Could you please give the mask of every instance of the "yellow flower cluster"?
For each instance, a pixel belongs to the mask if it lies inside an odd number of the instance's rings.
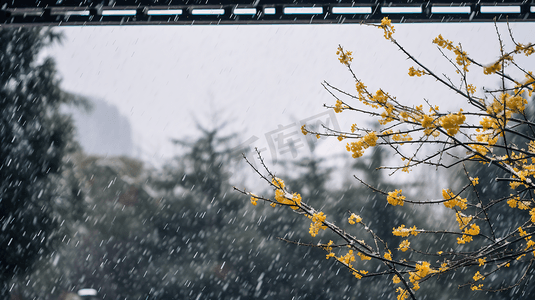
[[[391,39],[393,34],[395,31],[394,27],[391,23],[391,21],[388,17],[384,17],[381,21],[381,25],[379,27],[383,29],[384,31],[384,36],[387,40]]]
[[[501,93],[487,108],[487,113],[493,116],[501,117],[505,114],[506,118],[510,118],[511,113],[522,113],[525,109],[526,104],[527,106],[527,100],[523,97],[519,95],[514,96],[507,93]],[[494,124],[490,127],[495,128],[498,127]]]
[[[534,44],[530,43],[528,45],[524,45],[519,43],[520,44],[517,44],[514,52],[516,53],[520,53],[522,52],[527,56],[531,55],[531,54],[535,53],[535,51]]]
[[[453,136],[457,134],[459,130],[461,125],[465,122],[466,118],[462,112],[462,110],[455,114],[451,113],[447,115],[442,117],[440,119],[439,118],[440,124],[447,132],[450,136]]]
[[[403,240],[405,241],[402,241],[397,249],[403,252],[407,251],[409,249],[410,243],[408,240]]]
[[[409,296],[410,296],[408,291],[400,287],[399,286],[396,290],[397,294],[398,292],[397,299],[398,300],[405,300],[409,298]]]
[[[482,276],[478,270],[474,276],[473,275],[473,280],[476,281],[480,280],[484,280],[486,278],[483,275]]]
[[[471,63],[466,52],[462,50],[461,46],[454,46],[452,42],[448,40],[443,38],[442,35],[440,35],[434,39],[432,43],[436,44],[441,47],[448,50],[453,51],[456,56],[456,63],[463,68],[463,71],[468,72],[468,67]]]
[[[364,270],[357,270],[353,268],[352,263],[356,260],[354,255],[353,250],[349,250],[344,256],[336,257],[334,253],[329,251],[333,248],[327,247],[329,248],[326,248],[329,252],[326,257],[326,259],[328,259],[332,257],[334,257],[340,262],[347,266],[352,272],[352,273],[357,279],[361,279],[362,277],[368,273],[368,271]],[[358,253],[357,255],[361,257],[361,260],[370,260],[371,258],[359,252]],[[328,245],[332,245],[332,241],[330,241]]]
[[[361,270],[359,271],[354,271],[352,274],[358,279],[360,279],[364,276],[362,275],[366,275],[368,272],[369,271]]]
[[[354,224],[359,223],[363,220],[362,219],[360,216],[353,213],[352,213],[350,217],[349,216],[348,221],[350,224]]]
[[[460,212],[457,212],[456,215],[456,219],[459,225],[459,227],[461,230],[465,228],[471,221],[473,218],[473,216],[466,216]]]
[[[480,290],[478,291],[482,290],[483,284],[478,284],[480,285],[475,286],[477,285],[472,285],[471,288],[472,291]]]
[[[471,223],[470,228],[465,228],[465,229],[461,238],[457,238],[457,243],[459,244],[463,244],[471,242],[473,240],[472,236],[478,235],[480,233],[480,229],[478,225],[474,224],[472,224]]]
[[[275,187],[279,189],[283,189],[285,186],[285,184],[283,180],[279,178],[275,177],[272,178],[272,183]]]
[[[313,216],[308,216],[310,217],[312,221],[309,232],[313,238],[314,237],[318,234],[318,233],[320,229],[324,230],[328,227],[323,224],[323,223],[326,219],[326,217],[323,212],[318,212],[320,213],[314,213]]]
[[[352,55],[352,51],[344,51],[342,47],[340,45],[337,50],[336,54],[339,55],[339,58],[338,58],[340,62],[341,63],[348,66],[353,59]]]
[[[355,256],[354,258],[353,250],[349,250],[347,254],[345,256],[337,257],[337,260],[351,267],[351,263],[355,261]]]
[[[502,62],[500,61],[498,61],[488,66],[483,69],[484,74],[489,75],[493,74],[500,70],[502,67]]]
[[[528,96],[531,97],[533,92],[534,89],[535,91],[535,82],[534,75],[532,71],[528,71],[525,75],[526,80],[521,84],[526,86],[525,87],[528,89]]]
[[[340,113],[341,112],[346,108],[348,107],[344,105],[343,106],[343,102],[339,100],[337,100],[335,105],[334,108],[333,108],[336,113]]]
[[[421,77],[421,76],[426,74],[426,72],[422,70],[415,69],[414,67],[410,67],[409,70],[408,75],[412,77],[416,76]]]
[[[421,125],[424,129],[424,134],[427,136],[432,135],[437,138],[440,133],[440,132],[435,130],[436,127],[434,123],[435,119],[434,118],[434,114],[431,115],[425,114],[421,117],[420,117],[419,121]]]
[[[441,265],[441,267],[439,267],[439,272],[444,272],[448,270],[449,269],[446,262],[443,262]]]
[[[520,200],[520,196],[515,196],[511,195],[511,197],[507,202],[507,203],[511,208],[515,208],[518,207],[518,209],[522,210],[526,210],[530,209],[530,203],[527,201],[522,201]]]
[[[346,149],[348,152],[352,152],[352,157],[355,158],[361,157],[364,153],[364,150],[370,147],[372,147],[376,146],[376,143],[378,138],[375,132],[370,132],[363,137],[354,142],[348,143],[347,142]]]
[[[365,261],[367,260],[371,260],[371,257],[370,256],[366,256],[366,255],[360,252],[357,253],[357,254],[360,258],[360,259]]]
[[[327,245],[319,246],[321,247],[329,253],[326,255],[326,259],[328,259],[332,257],[335,257],[335,255],[332,251],[332,246],[334,243],[331,239]]]
[[[419,288],[419,281],[426,277],[428,275],[433,274],[438,272],[439,271],[433,269],[430,267],[430,263],[426,261],[424,261],[420,263],[417,263],[415,267],[417,271],[413,272],[409,272],[409,280],[413,285],[413,290],[418,290]]]
[[[472,84],[468,84],[467,87],[467,91],[468,93],[473,95],[474,94],[476,93],[476,87],[473,85]]]
[[[251,194],[251,203],[255,206],[257,205],[258,197],[257,195],[251,193],[250,196]]]
[[[409,133],[399,134],[401,133],[393,133],[392,136],[392,140],[397,141],[395,142],[400,142],[401,145],[403,145],[403,142],[408,141],[412,141],[413,139],[410,135]]]
[[[456,206],[460,208],[458,209],[465,210],[467,207],[467,199],[465,198],[461,198],[460,196],[456,196],[448,189],[443,189],[442,191],[442,195],[445,200],[450,199],[452,199],[444,202],[444,206],[448,208],[452,209]]]
[[[275,199],[279,204],[284,205],[290,205],[290,206],[293,210],[297,210],[298,209],[302,199],[300,194],[296,193],[294,193],[291,195],[285,192],[284,190],[285,184],[283,180],[279,178],[275,177],[272,180],[272,184],[277,188],[275,191]]]
[[[394,236],[407,237],[411,234],[414,236],[417,236],[419,232],[417,230],[416,226],[414,226],[410,228],[405,228],[405,224],[404,226],[403,224],[397,228],[393,228],[393,232],[392,232]]]
[[[308,133],[306,129],[306,124],[305,124],[301,126],[301,131],[303,135],[307,135]]]
[[[504,54],[506,55],[501,56],[497,61],[490,65],[486,66],[483,70],[484,74],[489,75],[493,74],[501,70],[505,65],[508,61],[513,61],[513,57],[508,54]]]
[[[526,242],[526,246],[524,250],[530,250],[534,249],[535,243],[535,241],[531,240],[531,237],[533,236],[527,236],[527,235],[529,234],[520,227],[518,229],[520,237],[522,237],[526,236],[527,237],[524,238],[527,243]],[[535,251],[532,251],[532,252],[535,257]]]
[[[406,197],[401,195],[402,191],[403,190],[397,190],[396,188],[396,190],[392,192],[388,192],[387,200],[389,204],[390,204],[394,206],[398,205],[403,206],[404,202],[404,201]]]

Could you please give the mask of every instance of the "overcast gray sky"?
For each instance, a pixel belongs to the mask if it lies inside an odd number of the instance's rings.
[[[65,89],[82,94],[102,98],[118,107],[120,112],[131,120],[133,130],[134,142],[143,152],[141,156],[155,160],[169,157],[174,153],[169,139],[195,135],[195,116],[210,128],[210,116],[217,112],[222,120],[231,120],[230,129],[241,133],[243,142],[255,140],[252,145],[270,150],[266,134],[293,128],[301,121],[311,117],[326,118],[332,115],[317,116],[325,111],[323,103],[333,104],[335,100],[320,86],[323,80],[352,91],[354,86],[351,76],[335,55],[338,43],[354,53],[353,69],[372,91],[382,87],[406,103],[423,103],[423,98],[449,109],[456,110],[464,104],[438,85],[434,80],[407,77],[407,72],[412,63],[391,43],[385,40],[381,30],[371,26],[357,25],[235,25],[229,26],[160,26],[60,27],[66,37],[63,44],[52,49],[51,53],[56,59]],[[473,57],[484,63],[489,63],[499,55],[494,24],[483,23],[451,24],[395,24],[396,32],[394,37],[419,59],[436,70],[453,70],[430,41],[440,33],[446,38],[463,44],[463,48]],[[514,23],[512,27],[519,42],[529,42],[535,27],[535,23]],[[342,129],[348,130],[351,123],[368,122],[355,115],[337,114],[336,118]],[[470,75],[478,88],[482,85],[491,86],[498,82],[485,78],[480,70],[474,70]],[[342,151],[346,147],[334,140],[324,144],[327,149],[333,144]],[[508,41],[505,24],[500,24],[502,36]],[[291,158],[292,153],[279,153],[279,158]],[[531,69],[535,69],[531,58]]]

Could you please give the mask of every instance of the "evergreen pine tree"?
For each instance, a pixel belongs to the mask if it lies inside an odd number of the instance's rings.
[[[53,60],[49,58],[39,60],[39,54],[43,48],[58,40],[58,36],[49,30],[34,28],[5,28],[0,30],[0,267],[0,298],[9,299],[9,282],[14,276],[28,272],[38,259],[53,249],[54,243],[61,235],[56,232],[61,217],[55,213],[55,206],[71,199],[66,199],[62,184],[58,179],[61,175],[64,155],[72,148],[72,127],[70,119],[60,113],[60,105],[69,102],[69,96],[60,89],[58,78]]]

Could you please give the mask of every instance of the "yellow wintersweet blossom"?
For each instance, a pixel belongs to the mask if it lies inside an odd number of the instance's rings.
[[[301,131],[303,135],[307,135],[308,133],[306,129],[306,124],[305,124],[301,126]]]
[[[519,209],[522,210],[526,210],[530,209],[530,202],[526,201],[518,201],[517,204]]]
[[[480,228],[479,226],[475,224],[471,224],[470,227],[471,228],[465,228],[465,229],[461,238],[457,238],[457,243],[459,244],[463,244],[471,242],[473,240],[472,236],[475,236],[479,234],[480,232]]]
[[[331,240],[330,239],[327,245],[324,249],[329,252],[333,251],[332,250],[332,245],[335,243]]]
[[[354,258],[353,250],[349,250],[347,254],[344,256],[337,257],[337,260],[349,266],[351,266],[351,263],[355,261],[355,256]]]
[[[251,194],[251,202],[255,207],[257,204],[258,198],[257,198],[258,196],[254,194],[251,193],[250,196]]]
[[[369,132],[368,134],[354,142],[349,143],[346,145],[346,149],[348,152],[352,152],[352,157],[355,158],[361,157],[364,153],[364,150],[370,147],[372,147],[376,146],[376,143],[378,138],[375,132]]]
[[[421,126],[426,129],[431,129],[435,128],[434,123],[434,118],[430,115],[425,114],[421,120]],[[426,135],[430,135],[428,134],[426,133]]]
[[[474,178],[470,177],[471,183],[474,187],[475,185],[479,184],[479,178],[477,177]]]
[[[473,277],[474,281],[483,280],[486,278],[483,275],[482,276],[478,270],[475,275]]]
[[[284,205],[290,205],[290,206],[293,210],[297,210],[298,209],[302,199],[300,194],[296,193],[292,194],[290,198],[289,193],[288,195],[281,189],[277,189],[275,192],[275,200],[281,204]]]
[[[461,125],[465,122],[466,118],[462,112],[462,110],[455,114],[451,113],[447,115],[440,118],[439,121],[441,126],[447,131],[448,135],[452,136],[456,135],[459,131]]]
[[[520,43],[516,44],[515,53],[519,53],[524,52],[525,55],[528,56],[534,53],[535,53],[535,48],[533,44],[531,43],[524,45]]]
[[[309,232],[313,238],[314,237],[318,234],[318,233],[320,229],[324,230],[328,227],[322,224],[326,219],[326,217],[323,212],[318,212],[320,213],[314,213],[312,217],[308,216],[310,217],[312,221]]]
[[[276,187],[280,189],[283,189],[285,186],[285,184],[283,180],[279,178],[275,177],[273,177],[272,180],[272,184]]]
[[[527,237],[529,238],[525,238],[527,239],[527,243],[525,249],[525,250],[529,250],[530,249],[534,246],[535,246],[535,241],[534,241],[530,239],[532,237]]]
[[[511,95],[507,93],[501,93],[491,104],[487,106],[487,113],[492,115],[501,116],[505,113],[506,118],[509,118],[511,115],[511,113],[522,113],[525,109],[526,104],[527,106],[527,99],[519,95]],[[492,127],[499,127],[499,125],[496,125]]]
[[[474,236],[479,234],[480,233],[480,229],[478,225],[474,224],[472,224],[471,223],[470,228],[466,228],[464,232],[469,235],[473,235]]]
[[[419,232],[417,230],[416,226],[414,226],[410,228],[405,228],[405,224],[404,226],[403,224],[397,228],[393,228],[393,235],[398,236],[404,237],[408,237],[411,234],[415,236],[417,236]]]
[[[398,275],[394,275],[393,279],[392,280],[394,284],[400,283],[401,281],[401,280]]]
[[[493,74],[500,70],[501,70],[502,66],[502,62],[503,61],[499,60],[494,63],[488,66],[484,67],[484,71],[483,69],[484,74],[489,75]]]
[[[357,254],[361,259],[362,260],[371,260],[371,257],[367,256],[364,254],[360,252],[357,253]]]
[[[437,36],[432,42],[443,48],[448,50],[453,51],[456,56],[456,61],[457,65],[462,66],[462,68],[464,72],[468,72],[468,67],[471,63],[466,52],[462,50],[461,46],[454,46],[452,42],[448,40],[443,38],[442,35]],[[459,73],[459,71],[456,72]]]
[[[408,240],[406,240],[402,241],[402,242],[397,249],[403,252],[405,252],[409,249],[410,243]]]
[[[452,209],[456,206],[460,207],[458,208],[462,210],[468,209],[467,208],[467,199],[465,198],[461,198],[460,196],[456,196],[448,189],[443,189],[442,191],[442,195],[444,199],[452,199],[447,201],[443,202],[445,207]]]
[[[371,147],[377,146],[376,145],[376,143],[378,138],[376,134],[377,133],[373,131],[371,132],[370,132],[366,135],[363,137],[363,141],[368,145]]]
[[[392,260],[391,252],[392,251],[388,250],[389,251],[384,253],[384,258],[388,260]]]
[[[474,285],[471,286],[471,290],[474,291],[478,290],[482,290],[483,284],[480,284],[476,286]]]
[[[409,292],[406,290],[400,287],[399,286],[396,290],[397,294],[398,292],[397,299],[398,300],[404,300],[408,299],[409,295]]]
[[[411,66],[409,70],[408,75],[412,77],[416,76],[421,77],[421,76],[426,74],[426,72],[422,70],[415,69],[415,68]]]
[[[350,224],[354,224],[359,223],[363,220],[362,219],[360,216],[353,213],[352,213],[350,217],[349,216],[348,221]]]
[[[408,134],[410,133],[398,134],[400,133],[396,133],[392,135],[392,140],[396,141],[397,142],[402,142],[399,144],[403,145],[405,141],[411,141],[414,139]]]
[[[347,107],[344,107],[343,102],[341,100],[337,100],[335,105],[334,108],[333,108],[336,113],[340,113]]]
[[[352,273],[357,279],[361,279],[363,276],[364,275],[365,275],[369,272],[365,270],[361,270],[359,271],[355,271]]]
[[[394,206],[398,205],[403,206],[404,202],[404,201],[406,197],[401,195],[402,191],[403,190],[397,190],[396,188],[396,190],[392,192],[388,192],[387,200],[389,204],[390,204]]]
[[[391,21],[388,17],[384,17],[381,21],[381,25],[379,27],[383,29],[384,31],[384,36],[387,40],[392,38],[392,36],[395,31],[394,27],[391,23]]]
[[[429,262],[425,261],[418,263],[415,265],[416,271],[414,272],[409,272],[409,281],[414,284],[416,283],[425,277],[430,274],[436,273],[437,271],[432,269]]]
[[[473,218],[473,216],[467,216],[461,213],[462,212],[457,212],[456,215],[456,219],[459,224],[459,228],[462,229],[463,229],[470,223]]]
[[[532,208],[529,213],[531,217],[531,222],[534,223],[535,223],[535,208]]]
[[[352,55],[352,51],[344,51],[343,47],[339,46],[336,53],[340,57],[338,58],[340,62],[341,63],[348,66],[353,59]]]
[[[486,258],[479,258],[478,260],[479,266],[484,266],[484,265],[486,262]]]
[[[476,93],[476,87],[474,85],[470,84],[467,85],[467,90],[469,94],[473,94],[472,95]]]

